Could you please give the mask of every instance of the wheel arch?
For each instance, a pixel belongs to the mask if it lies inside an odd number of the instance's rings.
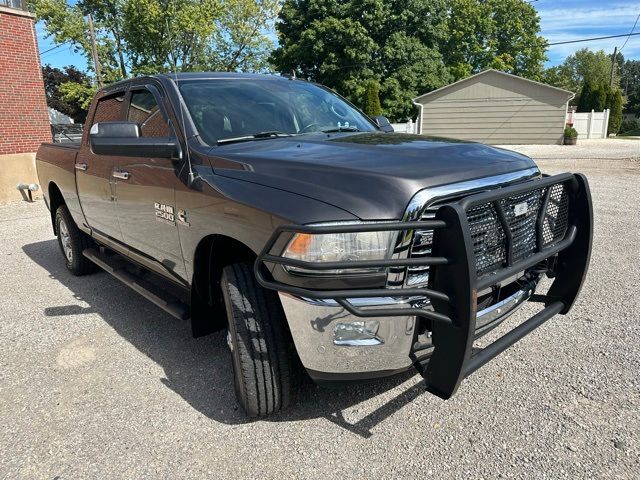
[[[198,337],[226,328],[228,323],[220,282],[224,267],[236,263],[254,261],[257,257],[256,253],[242,241],[222,234],[210,234],[200,240],[195,250],[193,260],[193,276],[191,284],[191,319],[193,336]]]
[[[54,235],[57,235],[57,230],[55,218],[57,209],[62,205],[66,204],[65,200],[60,189],[55,182],[51,181],[48,186],[48,192],[49,206],[50,212],[53,231]]]

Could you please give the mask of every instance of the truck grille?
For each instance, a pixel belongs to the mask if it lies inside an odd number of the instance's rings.
[[[551,245],[564,237],[568,227],[568,214],[569,206],[568,197],[564,184],[557,184],[550,187],[536,190],[500,200],[499,203],[512,235],[512,258],[514,262],[528,258],[542,248]],[[494,204],[488,203],[474,207],[467,212],[467,218],[473,243],[477,277],[493,272],[507,265],[507,237],[498,212]],[[426,256],[431,253],[433,238],[433,230],[416,230],[408,252],[410,258]],[[429,267],[409,267],[406,272],[405,283],[409,286],[427,285],[429,276]],[[421,220],[431,219],[435,217],[435,213],[442,204],[458,200],[460,197],[442,200],[425,208],[422,213]],[[538,222],[548,189],[549,195],[539,228]]]

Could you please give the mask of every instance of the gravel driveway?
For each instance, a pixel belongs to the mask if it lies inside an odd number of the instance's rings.
[[[640,162],[636,160],[540,161],[546,172],[584,171],[590,179],[595,203],[595,241],[591,269],[579,303],[568,316],[553,319],[466,380],[455,397],[446,402],[426,393],[420,377],[410,373],[375,385],[330,389],[309,385],[300,390],[297,406],[268,420],[248,422],[235,405],[224,334],[193,340],[188,324],[178,322],[105,273],[77,279],[66,272],[42,201],[0,206],[0,255],[2,267],[0,314],[0,478],[50,479],[109,478],[477,478],[637,478],[640,471],[640,358],[639,245]],[[521,311],[499,328],[495,336],[512,327],[529,312]]]
[[[507,145],[502,147],[520,152],[538,160],[549,159],[579,160],[596,159],[611,160],[640,158],[640,140],[636,139],[628,139],[621,137],[613,139],[579,139],[577,145],[573,146],[557,145]]]

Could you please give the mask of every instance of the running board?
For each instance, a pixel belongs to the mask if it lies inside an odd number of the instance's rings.
[[[182,320],[186,320],[190,318],[190,311],[189,306],[177,298],[167,292],[163,291],[158,287],[134,274],[124,268],[127,264],[126,260],[120,257],[109,257],[101,254],[94,249],[84,249],[83,255],[104,270],[147,299],[173,316]]]

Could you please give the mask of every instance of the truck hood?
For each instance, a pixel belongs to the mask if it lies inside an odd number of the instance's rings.
[[[302,195],[331,204],[347,211],[362,219],[396,219],[401,217],[411,198],[420,190],[430,187],[508,173],[534,167],[534,162],[528,157],[514,152],[477,143],[398,133],[342,133],[338,134],[312,134],[230,144],[212,148],[209,153],[211,165],[216,174],[260,184]]]

